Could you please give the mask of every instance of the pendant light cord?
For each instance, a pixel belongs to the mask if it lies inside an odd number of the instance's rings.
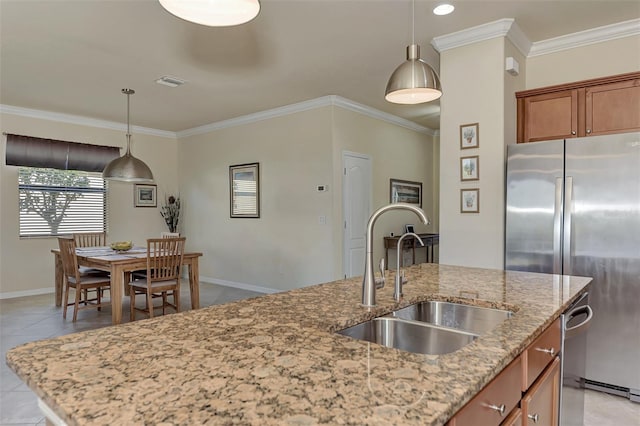
[[[412,0],[412,44],[415,44],[415,0]]]

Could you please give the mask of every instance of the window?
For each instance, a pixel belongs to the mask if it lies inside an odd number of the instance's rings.
[[[54,236],[82,232],[106,232],[106,188],[104,180],[100,172],[93,172],[27,167],[20,167],[18,172],[20,221],[20,237],[47,236]]]

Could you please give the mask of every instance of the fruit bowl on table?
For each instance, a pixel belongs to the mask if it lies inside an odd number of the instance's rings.
[[[115,242],[110,244],[111,249],[118,252],[124,252],[129,250],[133,247],[133,243],[130,241],[123,241],[119,242]]]

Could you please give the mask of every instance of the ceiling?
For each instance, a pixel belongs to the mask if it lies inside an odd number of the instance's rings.
[[[241,26],[221,28],[206,27],[183,21],[166,12],[156,0],[0,0],[0,104],[70,114],[122,123],[126,121],[126,98],[120,91],[125,87],[135,89],[137,93],[131,99],[131,121],[133,125],[174,132],[328,95],[337,95],[434,129],[439,128],[439,102],[412,106],[398,106],[384,101],[384,90],[390,74],[405,58],[405,48],[411,41],[411,2],[407,0],[261,0],[262,9],[257,18]],[[640,1],[594,0],[519,1],[451,1],[457,8],[452,15],[437,18],[430,10],[441,1],[415,0],[415,39],[421,46],[423,59],[438,69],[438,55],[429,43],[433,38],[503,18],[514,18],[529,40],[534,42],[640,17]],[[166,75],[188,80],[183,86],[172,88],[156,84],[155,80]]]

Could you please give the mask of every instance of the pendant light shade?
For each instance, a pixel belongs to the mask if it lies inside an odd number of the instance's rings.
[[[415,0],[412,0],[412,44],[407,47],[407,61],[398,66],[391,76],[387,84],[385,94],[385,99],[390,102],[400,104],[416,104],[428,102],[438,99],[442,96],[441,84],[437,73],[425,62],[420,59],[420,48],[415,42]]]
[[[169,12],[179,18],[195,23],[208,26],[230,26],[243,24],[251,20],[257,16],[260,10],[260,5],[259,0],[159,0],[160,4]]]
[[[401,104],[415,104],[429,102],[437,99],[442,96],[441,84],[437,73],[425,62],[420,59],[420,49],[418,45],[414,44],[407,47],[407,60],[395,69],[389,80],[386,87],[385,98],[389,102]]]
[[[115,159],[107,164],[103,172],[103,179],[139,183],[150,183],[154,180],[153,175],[149,167],[142,161],[134,157],[131,153],[130,112],[130,96],[136,92],[131,89],[122,89],[122,93],[127,94],[127,150],[124,156]]]

